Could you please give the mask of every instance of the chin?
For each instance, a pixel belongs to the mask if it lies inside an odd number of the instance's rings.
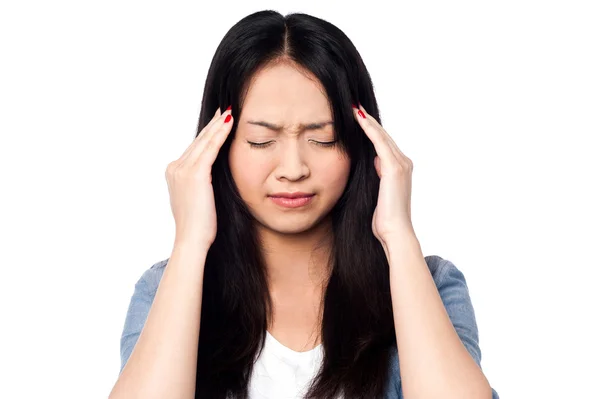
[[[297,234],[305,232],[311,229],[317,225],[321,218],[315,218],[314,213],[307,212],[302,214],[298,213],[296,214],[283,212],[281,213],[269,211],[266,214],[260,215],[253,214],[258,224],[269,230],[282,234]]]

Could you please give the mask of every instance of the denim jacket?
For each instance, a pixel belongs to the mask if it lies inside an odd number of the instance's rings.
[[[481,356],[477,325],[465,278],[463,274],[453,263],[438,256],[434,255],[425,258],[445,308],[459,336],[469,353],[481,368]],[[165,259],[153,265],[145,271],[135,285],[128,309],[120,342],[121,368],[121,373],[136,343],[144,325],[166,265],[169,259]],[[384,399],[403,399],[397,347],[394,347],[390,359],[389,376]],[[492,388],[492,399],[499,399],[497,392]]]

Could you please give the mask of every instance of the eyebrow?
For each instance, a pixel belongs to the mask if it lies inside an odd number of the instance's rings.
[[[300,130],[315,130],[320,129],[330,124],[333,125],[333,121],[327,121],[325,122],[321,122],[305,124],[300,124],[299,127]],[[254,121],[250,120],[246,123],[254,125],[262,126],[275,131],[281,131],[283,127],[268,122],[262,121]]]

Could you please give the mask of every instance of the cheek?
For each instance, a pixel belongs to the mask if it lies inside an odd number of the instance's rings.
[[[320,174],[322,178],[323,187],[329,187],[331,191],[337,194],[341,193],[344,189],[348,179],[350,170],[350,163],[345,160],[337,160],[328,164],[320,170]]]
[[[244,197],[254,196],[254,193],[262,190],[264,179],[264,169],[249,154],[242,151],[236,151],[232,149],[232,152],[230,152],[229,163],[233,179],[240,193]]]

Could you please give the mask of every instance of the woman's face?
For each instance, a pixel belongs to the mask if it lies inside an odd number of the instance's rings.
[[[229,165],[238,190],[253,215],[263,226],[282,233],[300,233],[313,227],[326,216],[342,195],[349,176],[350,161],[337,144],[332,146],[323,146],[319,144],[334,141],[333,119],[326,95],[316,79],[312,80],[289,64],[276,64],[261,70],[254,76],[243,104],[229,154]],[[295,208],[287,208],[277,204],[269,196],[281,192],[293,193],[298,191],[315,194],[307,205]],[[249,143],[268,143],[263,147],[252,147]]]

